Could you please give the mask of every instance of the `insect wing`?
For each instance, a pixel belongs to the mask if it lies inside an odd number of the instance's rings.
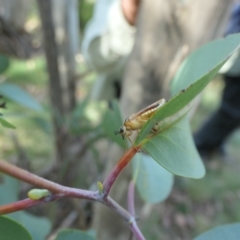
[[[130,116],[129,119],[132,120],[136,119],[136,118],[140,117],[145,113],[151,110],[158,109],[162,106],[163,106],[166,101],[164,98],[161,99],[155,102],[143,109],[137,113]],[[151,112],[154,113],[154,111]]]

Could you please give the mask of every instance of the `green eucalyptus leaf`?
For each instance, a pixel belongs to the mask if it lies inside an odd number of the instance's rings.
[[[86,233],[91,236],[95,238],[96,238],[97,234],[95,229],[91,228],[87,230]]]
[[[72,114],[72,118],[80,120],[78,119],[80,119],[84,117],[84,114],[85,110],[89,103],[89,98],[85,98],[80,102],[78,102],[76,106],[73,110]]]
[[[114,132],[119,129],[119,125],[120,127],[123,123],[122,120],[121,115],[117,101],[113,101],[112,104],[112,109],[109,109],[106,113],[103,120],[102,125],[102,127],[106,136],[113,141],[123,148],[126,148],[125,143],[119,135],[115,135]]]
[[[92,130],[90,122],[86,119],[85,112],[87,107],[89,103],[89,99],[87,98],[86,98],[79,102],[73,110],[71,116],[69,120],[70,128],[71,132],[74,134],[81,135],[86,134]]]
[[[96,238],[92,236],[92,235],[82,231],[76,230],[65,229],[60,231],[59,231],[56,239],[54,240],[96,240]]]
[[[21,212],[12,213],[8,215],[10,217],[23,225],[29,232],[33,238],[35,240],[41,240],[46,239],[50,232],[51,228],[51,224],[50,220],[45,217],[43,217],[35,216],[24,211],[19,211]]]
[[[7,56],[0,55],[0,74],[4,72],[9,66],[10,64],[9,58],[5,57]]]
[[[19,104],[23,105],[23,106],[31,109],[37,111],[42,111],[42,107],[31,95],[21,88],[14,84],[6,83],[2,83],[4,84],[0,84],[0,94],[11,100],[16,102]]]
[[[229,224],[221,226],[219,226],[208,231],[193,239],[196,240],[239,240],[240,238],[240,223],[236,223],[234,224]]]
[[[10,202],[14,202],[18,200],[19,180],[18,182],[18,180],[14,178],[4,174],[5,175],[1,175],[1,181],[2,179],[0,186],[0,205],[8,204]]]
[[[174,91],[181,91],[177,95],[159,109],[154,115],[143,127],[136,140],[136,144],[140,144],[156,161],[169,171],[177,175],[194,178],[199,178],[203,177],[205,173],[205,169],[192,140],[191,134],[187,117],[183,117],[191,107],[191,102],[204,88],[217,73],[231,55],[236,51],[237,51],[240,43],[240,33],[220,40],[215,41],[206,45],[190,55],[188,59],[184,62],[177,75],[177,80],[174,80],[173,87]],[[151,130],[158,122],[158,133],[150,135]],[[206,60],[208,64],[204,63],[204,67],[198,67]],[[188,78],[187,72],[191,72],[195,72]],[[211,55],[208,60],[204,59],[209,55]]]
[[[184,61],[181,65],[176,74],[174,78],[171,82],[171,92],[173,96],[183,89],[187,88],[189,85],[193,84],[196,80],[201,78],[205,75],[209,73],[217,66],[222,62],[229,58],[235,50],[235,49],[239,47],[240,41],[240,34],[234,34],[228,36],[225,38],[218,39],[207,44],[198,49],[189,55]]]
[[[28,231],[22,226],[18,223],[11,219],[7,217],[1,216],[0,219],[0,240],[32,240],[32,238]]]
[[[180,119],[180,120],[160,134],[156,134],[156,135],[150,138],[146,138],[143,145],[142,144],[143,149],[147,151],[155,160],[158,163],[172,173],[180,176],[192,178],[199,178],[203,177],[205,173],[205,169],[201,159],[195,147],[192,137],[188,119],[186,115]]]
[[[234,52],[239,47],[240,41],[240,34],[236,34],[228,37],[225,39],[221,39],[208,44],[194,52],[189,56],[189,60],[184,61],[190,64],[190,60],[194,62],[195,69],[191,64],[190,68],[185,62],[180,69],[188,68],[186,70],[195,72],[198,67],[203,63],[204,59],[202,56],[203,54],[206,58],[206,54],[215,56],[209,59],[212,64],[209,65],[209,68],[200,68],[201,70],[195,75],[193,74],[192,78],[188,81],[180,80],[184,78],[177,77],[179,80],[174,80],[178,83],[174,85],[174,93],[182,88],[182,91],[180,92],[168,102],[160,108],[152,118],[144,126],[140,132],[136,141],[137,145],[148,135],[152,128],[156,123],[161,121],[176,114],[189,104],[205,87],[210,81],[218,72],[227,60]],[[180,72],[176,75],[180,77]],[[219,54],[214,55],[217,51]],[[192,60],[192,55],[195,57]],[[184,72],[183,70],[179,71]],[[212,63],[210,60],[212,59]],[[186,90],[185,88],[188,86]]]
[[[45,133],[49,135],[51,135],[52,131],[52,125],[50,120],[45,117],[41,114],[41,116],[39,116],[35,115],[31,117],[31,120]]]
[[[0,116],[0,122],[2,126],[8,128],[12,129],[16,129],[16,127],[4,119]]]
[[[149,203],[158,203],[164,201],[169,195],[172,189],[173,183],[173,175],[168,171],[162,167],[156,162],[154,160],[151,156],[144,154],[140,153],[135,156],[132,161],[133,167],[133,178],[136,184],[138,191],[140,195],[143,200]]]

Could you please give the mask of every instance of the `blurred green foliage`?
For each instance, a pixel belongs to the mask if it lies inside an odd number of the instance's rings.
[[[11,64],[10,65],[10,66],[4,74],[4,75],[8,80],[8,82],[14,83],[19,85],[25,88],[30,85],[32,86],[34,83],[36,88],[41,88],[46,86],[47,82],[47,78],[46,65],[44,56],[40,56],[40,57],[33,58],[29,60],[10,59]]]
[[[36,101],[34,97],[33,97],[24,90],[15,84],[6,83],[2,83],[1,85],[0,83],[0,94],[6,98],[16,102],[17,104],[21,104],[23,106],[31,109],[35,111],[39,111],[39,112],[43,110],[41,105]]]
[[[81,33],[83,33],[87,23],[90,19],[92,17],[95,1],[96,0],[79,0],[79,9],[80,23],[80,27]]]
[[[208,231],[207,232],[202,234],[193,240],[238,240],[240,237],[240,223],[236,223],[234,224],[229,224],[217,227]]]
[[[6,70],[7,70],[10,64],[8,57],[4,56],[5,55],[0,55],[0,74],[4,72]]]
[[[65,229],[60,231],[59,232],[55,240],[77,240],[75,239],[82,240],[96,240],[96,238],[90,234],[89,233],[77,230],[69,229]]]
[[[7,104],[7,109],[2,111],[3,117],[10,121],[18,129],[15,133],[19,142],[22,147],[27,149],[27,156],[31,159],[34,155],[34,164],[39,166],[43,164],[49,163],[49,159],[53,152],[53,145],[51,133],[51,119],[49,110],[47,88],[47,75],[45,67],[45,61],[43,56],[28,60],[18,60],[10,58],[10,63],[9,67],[2,75],[5,79],[4,83],[7,88],[2,89],[6,94],[4,100]],[[0,133],[2,137],[0,141],[2,149],[0,156],[6,159],[16,151],[12,138],[9,138],[10,130],[0,127]],[[38,109],[40,104],[43,110],[39,112],[25,107],[14,101],[12,94],[11,87],[9,90],[9,86],[14,86],[14,89],[21,93],[19,96],[23,102],[31,105],[32,103],[37,101]],[[36,149],[36,140],[41,142]],[[26,96],[22,99],[21,97],[22,92]],[[34,131],[34,137],[32,136]]]
[[[0,219],[0,240],[11,240],[15,239],[22,240],[32,240],[32,238],[29,233],[22,225],[15,221],[7,217],[1,216]]]

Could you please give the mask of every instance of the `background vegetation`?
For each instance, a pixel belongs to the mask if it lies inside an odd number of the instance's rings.
[[[176,177],[173,190],[166,202],[150,206],[142,202],[138,196],[137,200],[143,207],[139,210],[141,216],[140,226],[147,239],[172,239],[190,239],[211,228],[222,224],[240,221],[240,202],[239,173],[240,165],[239,158],[240,132],[236,131],[230,138],[226,145],[229,159],[224,159],[220,156],[215,155],[205,162],[207,173],[203,179],[197,180]],[[49,170],[54,164],[54,137],[48,88],[48,80],[46,68],[46,61],[42,51],[28,60],[21,60],[8,56],[0,59],[1,78],[0,87],[0,92],[7,104],[7,109],[0,110],[5,119],[18,128],[14,131],[6,128],[0,127],[0,158],[5,159],[33,172],[40,175],[51,178]],[[76,86],[77,104],[71,114],[66,119],[68,127],[73,136],[85,136],[84,144],[88,151],[82,153],[81,174],[71,177],[67,174],[68,164],[62,166],[58,179],[66,181],[73,186],[79,186],[83,188],[91,188],[93,183],[98,180],[106,164],[105,161],[110,141],[106,138],[108,134],[102,126],[108,108],[106,103],[93,103],[86,100],[96,75],[92,72],[86,72],[86,67],[80,56],[79,65],[77,69],[78,74],[87,73],[84,77],[76,80]],[[30,232],[40,240],[52,235],[61,228],[72,227],[85,230],[89,228],[93,217],[92,205],[84,200],[80,204],[73,200],[56,204],[52,203],[33,209],[15,216],[15,219],[31,218],[27,222],[37,221],[39,228],[37,233]],[[193,133],[219,104],[223,83],[220,76],[208,85],[202,96],[200,104],[191,122]],[[2,181],[0,192],[8,192],[9,195],[0,195],[0,205],[21,198],[29,190],[29,186],[23,185],[12,179],[1,175]],[[84,28],[91,15],[94,2],[83,0],[79,5],[81,33],[84,32]],[[40,41],[40,26],[38,14],[35,5],[26,24],[35,26],[30,30],[36,41]],[[11,191],[6,191],[11,185]],[[26,91],[28,95],[20,90]]]

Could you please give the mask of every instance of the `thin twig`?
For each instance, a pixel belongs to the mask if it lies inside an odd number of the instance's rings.
[[[0,171],[5,173],[13,177],[23,181],[41,188],[47,189],[54,193],[62,193],[66,196],[72,197],[81,198],[92,200],[96,200],[97,198],[97,192],[96,192],[85,190],[74,188],[67,187],[56,183],[45,179],[38,176],[20,168],[0,159]]]
[[[61,194],[53,194],[53,195],[43,198],[39,200],[33,200],[29,198],[12,203],[7,204],[2,206],[0,206],[0,215],[7,214],[18,211],[27,209],[28,208],[39,205],[45,203],[54,201],[59,199],[63,197],[65,195]]]
[[[132,216],[135,216],[135,207],[134,198],[135,188],[135,184],[133,180],[129,183],[128,194],[128,210]]]
[[[120,173],[126,166],[131,160],[134,156],[140,149],[142,147],[138,146],[133,146],[124,154],[118,162],[117,164],[110,173],[106,179],[103,184],[103,191],[104,197],[107,197],[110,191],[112,186],[116,179],[119,175]]]
[[[145,240],[145,238],[139,228],[136,222],[137,221],[133,221],[130,225],[130,228],[132,231],[137,240]]]
[[[128,223],[130,228],[137,240],[145,240],[145,239],[140,230],[133,215],[108,196],[111,187],[119,174],[132,158],[141,147],[131,147],[124,155],[113,170],[108,177],[105,182],[106,190],[105,194],[98,191],[96,192],[63,186],[59,184],[50,181],[35,175],[27,171],[13,165],[5,161],[0,160],[0,171],[1,171],[11,176],[36,186],[50,190],[50,191],[54,193],[42,199],[38,200],[27,199],[4,205],[0,207],[0,214],[4,214],[21,210],[44,203],[57,200],[64,197],[71,197],[83,199],[94,200],[100,202],[108,207],[117,213]]]

